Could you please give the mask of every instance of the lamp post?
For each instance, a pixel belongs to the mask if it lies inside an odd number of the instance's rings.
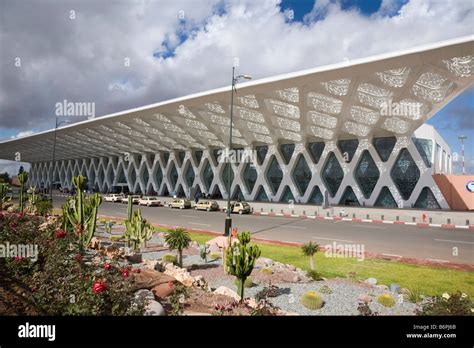
[[[50,180],[50,199],[52,203],[52,197],[53,185],[54,177],[53,179],[54,174],[55,156],[55,151],[57,136],[57,128],[62,124],[71,123],[71,121],[67,120],[59,121],[58,123],[58,116],[56,116],[55,126],[54,135],[53,147],[52,164],[50,168],[50,174],[49,172]]]
[[[230,121],[229,144],[229,151],[226,156],[228,160],[230,156],[230,152],[232,149],[232,141],[233,119],[233,103],[234,91],[236,91],[235,86],[239,79],[243,78],[249,80],[253,78],[249,75],[243,75],[235,76],[235,65],[232,69],[232,77],[231,98]],[[225,231],[224,235],[229,236],[231,232],[232,224],[230,206],[231,187],[231,183],[232,175],[231,177],[232,169],[232,165],[229,160],[228,172],[227,188],[227,207],[225,223]]]
[[[461,140],[462,150],[462,155],[461,153],[462,161],[462,175],[465,175],[465,169],[464,152],[464,139],[465,141],[468,137],[464,135],[458,136],[458,139]]]

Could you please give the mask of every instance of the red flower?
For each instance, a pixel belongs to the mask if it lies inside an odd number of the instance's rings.
[[[16,262],[19,262],[23,260],[23,257],[18,256],[14,258]]]
[[[137,273],[141,273],[141,269],[139,268],[135,268],[137,269],[133,269],[132,272]]]
[[[10,222],[10,224],[9,224],[11,229],[15,229],[17,226],[14,222]]]
[[[105,291],[107,287],[106,284],[101,281],[98,281],[93,283],[92,289],[95,294],[99,294],[104,291]]]
[[[103,267],[103,269],[107,270],[111,269],[112,265],[110,263],[106,263]]]
[[[127,268],[123,268],[121,271],[121,273],[124,278],[128,278],[129,276],[129,269]]]
[[[58,230],[55,234],[55,238],[57,238],[58,239],[63,237],[67,235],[67,233],[66,232],[62,230]]]
[[[3,219],[4,218],[4,214],[2,213],[0,213],[0,219]]]
[[[75,256],[75,260],[80,263],[82,260],[83,259],[81,254],[76,254]]]
[[[172,285],[174,285],[172,281],[170,281],[167,283],[170,288],[174,286]]]
[[[37,288],[35,287],[34,286],[31,290],[32,294],[33,293],[37,292]]]

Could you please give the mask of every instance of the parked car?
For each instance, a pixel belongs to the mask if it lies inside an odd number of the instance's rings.
[[[132,198],[132,204],[139,204],[139,201],[141,197],[138,195],[133,195],[131,196]],[[121,198],[121,203],[123,204],[127,204],[128,202],[128,196],[123,196],[123,198]]]
[[[174,198],[176,199],[172,199],[168,204],[169,207],[172,208],[177,208],[184,209],[191,208],[191,204],[190,200],[186,199],[178,198]]]
[[[140,198],[138,202],[138,205],[145,205],[149,207],[152,206],[159,206],[161,205],[161,201],[156,197],[147,196],[147,197]]]
[[[217,210],[219,209],[219,206],[217,202],[216,201],[204,200],[200,200],[194,205],[195,210],[204,210],[208,211]]]
[[[112,202],[116,203],[117,202],[121,202],[121,199],[125,196],[122,194],[108,194],[107,196],[106,194],[104,198],[106,202]]]
[[[246,214],[248,214],[252,212],[253,210],[250,205],[246,202],[232,202],[230,208],[231,213]],[[227,211],[227,209],[224,210]]]

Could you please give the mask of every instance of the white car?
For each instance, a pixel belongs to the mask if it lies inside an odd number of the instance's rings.
[[[125,196],[122,194],[109,194],[104,197],[104,198],[106,202],[121,202],[121,199]]]
[[[145,205],[149,207],[152,206],[159,206],[161,205],[161,201],[156,197],[152,197],[148,196],[149,197],[144,197],[140,199],[139,198],[138,205]]]
[[[132,198],[132,204],[138,204],[140,199],[140,196],[138,195],[133,195],[131,196]],[[123,196],[125,197],[121,198],[121,203],[126,204],[128,204],[128,196]]]

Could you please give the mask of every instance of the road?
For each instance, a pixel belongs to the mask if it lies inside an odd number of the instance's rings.
[[[446,261],[458,263],[474,264],[474,231],[466,229],[453,229],[449,230],[434,227],[424,228],[404,225],[380,224],[346,221],[320,220],[232,214],[233,226],[240,231],[251,231],[254,236],[264,239],[291,242],[304,242],[313,241],[323,246],[335,242],[339,244],[354,244],[363,245],[365,252],[384,254],[390,257],[400,256],[437,261]],[[141,207],[143,217],[148,219],[151,223],[184,227],[188,229],[203,230],[214,232],[223,233],[225,214],[221,212],[214,212],[196,211],[192,209],[181,210],[164,207]],[[103,202],[99,209],[99,214],[121,218],[126,218],[127,204]],[[54,206],[59,207],[65,202],[65,198],[57,196],[54,199]]]

